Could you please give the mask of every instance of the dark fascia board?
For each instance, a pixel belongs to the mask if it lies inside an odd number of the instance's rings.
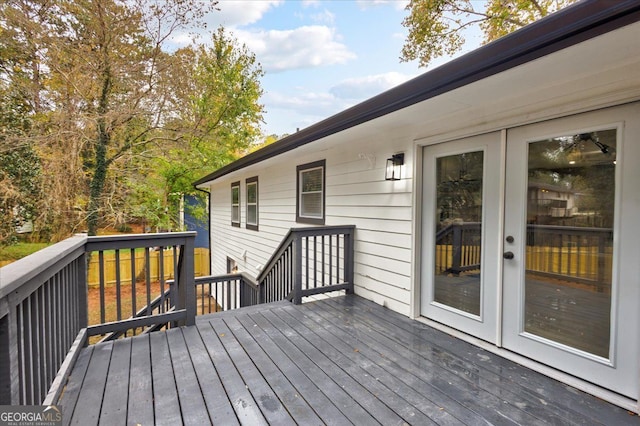
[[[225,175],[320,139],[439,95],[558,51],[640,20],[640,3],[636,0],[615,1],[587,0],[579,2],[508,35],[423,74],[407,82],[293,134],[237,160],[194,182],[196,186],[212,181]]]

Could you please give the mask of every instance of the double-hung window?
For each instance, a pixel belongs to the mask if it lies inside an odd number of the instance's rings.
[[[296,221],[306,223],[319,224],[323,225],[325,221],[325,160],[315,162],[297,166],[297,208]]]
[[[246,179],[246,229],[258,230],[258,176]]]
[[[231,225],[238,227],[240,226],[240,181],[231,184]]]

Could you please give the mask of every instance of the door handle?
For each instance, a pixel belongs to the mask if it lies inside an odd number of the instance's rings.
[[[503,258],[505,259],[509,259],[509,260],[514,258],[514,256],[513,252],[509,251],[503,253]]]

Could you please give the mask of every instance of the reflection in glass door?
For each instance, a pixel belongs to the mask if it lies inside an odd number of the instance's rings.
[[[524,331],[558,343],[608,359],[610,347],[612,264],[615,192],[616,145],[616,129],[561,136],[528,143],[528,173],[526,221]]]
[[[500,133],[495,132],[427,146],[423,150],[423,179],[422,256],[421,315],[489,342],[496,343],[498,335],[499,270],[501,265],[500,250],[500,172],[502,165]]]
[[[479,317],[481,304],[481,270],[483,190],[483,151],[476,151],[436,158],[436,193],[435,240],[434,301]]]

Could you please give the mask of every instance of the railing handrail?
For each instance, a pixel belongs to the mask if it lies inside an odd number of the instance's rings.
[[[298,236],[302,237],[309,236],[327,235],[341,231],[352,231],[355,229],[355,225],[335,225],[331,226],[305,227],[291,228],[287,233],[276,250],[260,273],[256,278],[255,282],[260,283],[276,263],[280,257],[294,240]]]
[[[541,230],[557,231],[568,232],[574,232],[593,233],[597,234],[602,233],[607,233],[614,232],[612,228],[585,227],[566,226],[554,225],[542,225],[528,224],[526,229]]]
[[[77,234],[69,238],[40,250],[1,268],[0,277],[0,301],[8,295],[14,292],[26,283],[32,280],[39,275],[52,275],[59,269],[59,265],[64,264],[63,260],[68,257],[78,257],[85,252],[84,247],[88,238],[86,234]]]
[[[92,251],[116,249],[139,248],[165,246],[177,245],[187,238],[196,236],[198,232],[192,231],[186,231],[182,232],[160,233],[132,234],[126,234],[102,236],[95,236],[87,237],[86,247],[86,251]]]
[[[235,279],[243,279],[248,285],[257,290],[260,288],[252,276],[244,272],[236,272],[238,273],[233,273],[218,275],[209,275],[205,276],[195,277],[194,282],[195,285],[199,285],[218,282],[222,282]],[[168,283],[172,282],[172,280],[169,280]]]

